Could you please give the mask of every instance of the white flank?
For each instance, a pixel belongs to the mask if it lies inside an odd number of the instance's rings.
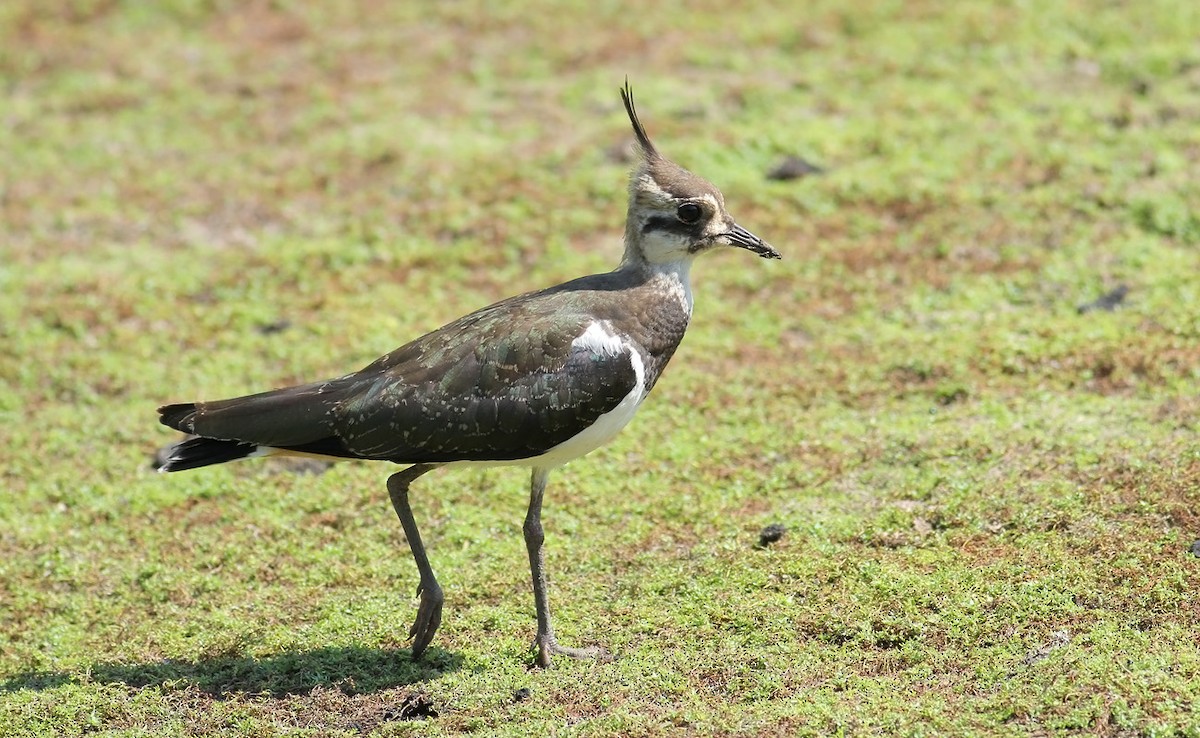
[[[631,344],[622,341],[618,337],[607,334],[619,347],[619,353],[625,353],[629,356],[635,375],[635,385],[616,407],[600,416],[593,424],[566,441],[552,448],[542,455],[533,459],[524,459],[518,463],[543,468],[547,468],[559,465],[589,453],[614,438],[632,419],[646,394],[644,363],[637,349]],[[593,323],[585,334],[575,341],[574,346],[598,325]]]

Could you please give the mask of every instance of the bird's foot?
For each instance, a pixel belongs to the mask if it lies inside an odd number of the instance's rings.
[[[436,581],[421,582],[417,589],[417,594],[421,597],[416,618],[409,632],[409,638],[413,640],[411,649],[413,658],[418,660],[432,640],[440,624],[442,608],[444,600],[443,592]]]
[[[553,655],[559,655],[576,659],[593,659],[600,662],[612,661],[613,657],[609,652],[600,647],[572,648],[559,645],[553,633],[539,633],[533,645],[538,651],[534,666],[542,668],[550,667]]]

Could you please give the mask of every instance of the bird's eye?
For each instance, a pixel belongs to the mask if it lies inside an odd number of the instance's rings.
[[[681,204],[677,210],[677,216],[682,223],[689,224],[693,224],[699,221],[703,213],[702,208],[698,205],[690,202]]]

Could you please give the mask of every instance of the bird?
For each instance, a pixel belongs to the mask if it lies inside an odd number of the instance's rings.
[[[700,254],[732,246],[772,260],[782,258],[775,248],[737,223],[728,213],[722,193],[708,181],[664,157],[653,144],[638,117],[628,79],[619,93],[633,130],[638,158],[630,177],[623,259],[613,271],[595,274],[503,300],[459,318],[384,355],[358,371],[340,377],[223,400],[167,404],[158,409],[160,423],[189,435],[167,450],[159,472],[175,472],[247,458],[283,454],[388,461],[407,467],[388,476],[386,486],[419,574],[417,615],[409,632],[413,660],[420,659],[440,626],[444,596],[427,554],[408,498],[411,484],[439,467],[517,465],[532,469],[529,502],[522,529],[528,555],[537,625],[533,665],[548,668],[554,656],[610,659],[603,647],[572,648],[558,644],[550,617],[541,514],[550,472],[610,441],[635,415],[681,342],[694,308],[689,268]]]

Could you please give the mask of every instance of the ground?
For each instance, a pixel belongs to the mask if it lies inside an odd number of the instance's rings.
[[[1003,735],[1200,736],[1200,210],[1200,6],[1193,2],[825,2],[579,3],[159,2],[9,0],[0,7],[0,162],[0,735],[245,735]],[[155,423],[158,403],[227,396],[341,374],[454,317],[508,295],[614,266],[620,254],[631,137],[616,90],[629,76],[647,129],[663,152],[722,187],[733,216],[785,254],[779,263],[732,251],[704,258],[694,269],[697,308],[688,337],[637,419],[614,443],[552,475],[546,509],[552,604],[563,643],[606,645],[618,658],[529,670],[534,620],[520,531],[528,479],[522,470],[451,470],[420,479],[413,502],[447,597],[446,619],[425,661],[413,663],[405,645],[417,577],[384,490],[387,465],[250,462],[168,476],[152,472],[154,452],[179,436]]]

